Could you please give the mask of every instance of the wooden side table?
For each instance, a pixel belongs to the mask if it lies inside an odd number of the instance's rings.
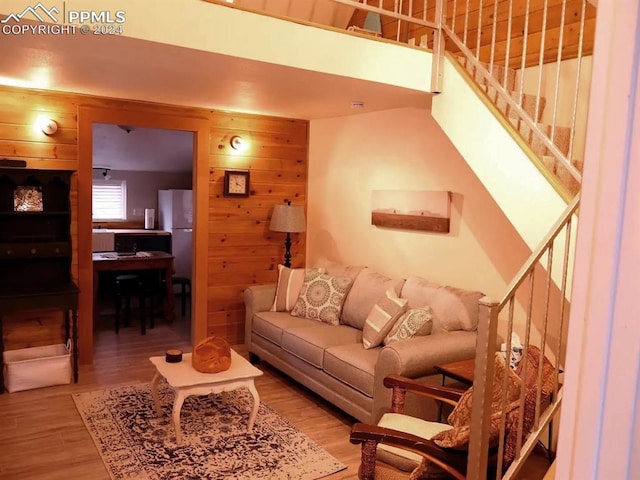
[[[447,376],[455,380],[470,386],[473,384],[474,373],[475,369],[475,359],[467,359],[463,360],[434,366],[434,369],[442,375],[442,383],[443,387]]]

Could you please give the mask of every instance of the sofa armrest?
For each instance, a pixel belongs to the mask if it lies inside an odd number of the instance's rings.
[[[475,358],[477,332],[461,331],[456,331],[432,335],[415,337],[404,341],[396,342],[382,348],[376,364],[374,378],[374,404],[372,414],[375,424],[383,413],[390,411],[391,403],[391,390],[384,386],[384,378],[390,375],[398,375],[410,378],[420,378],[436,374],[434,366],[455,361]]]
[[[245,311],[245,344],[249,345],[251,339],[252,323],[253,317],[256,312],[267,311],[270,309],[274,301],[276,290],[276,284],[254,285],[246,288],[243,293],[244,297]]]

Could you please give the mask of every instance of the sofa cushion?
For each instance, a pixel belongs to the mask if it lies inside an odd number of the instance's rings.
[[[325,352],[324,359],[324,370],[325,372],[369,397],[373,398],[374,386],[374,374],[377,361],[381,348],[370,349],[366,350],[360,341],[359,343],[347,344],[328,348]]]
[[[394,287],[397,294],[399,294],[404,283],[404,279],[392,279],[386,276],[382,275],[365,266],[356,278],[346,299],[342,310],[341,323],[349,325],[362,330],[369,313],[378,300],[384,297],[385,293],[389,288]]]
[[[299,296],[305,277],[307,270],[302,268],[296,269],[289,268],[282,265],[278,265],[278,279],[275,296],[271,311],[283,311],[290,312],[293,308]]]
[[[279,346],[280,346],[282,341],[282,333],[285,329],[301,326],[310,326],[317,325],[318,321],[295,317],[285,312],[277,312],[266,311],[256,313],[253,318],[252,325],[252,332]]]
[[[380,345],[397,320],[402,316],[406,309],[407,300],[399,298],[393,286],[386,291],[384,296],[373,306],[366,319],[363,331],[363,346],[367,349],[373,348]]]
[[[479,308],[478,301],[484,294],[477,291],[471,291],[448,286],[444,286],[433,283],[419,277],[409,277],[404,284],[400,296],[407,299],[409,309],[422,307],[427,305],[431,308],[433,315],[433,327],[432,334],[460,330],[473,331],[477,328]]]
[[[331,275],[338,276],[346,276],[355,279],[364,267],[360,266],[345,265],[338,263],[334,262],[323,257],[318,259],[315,265],[315,269],[320,269],[323,273],[327,273]]]
[[[397,320],[383,341],[384,345],[388,345],[392,343],[408,339],[414,336],[423,336],[431,334],[433,324],[431,308],[427,306],[426,307],[407,310]]]
[[[331,325],[338,325],[343,304],[353,282],[353,278],[342,276],[335,276],[313,270],[309,270],[306,274],[299,296],[291,313],[294,316],[315,319]]]
[[[281,345],[282,349],[292,354],[318,368],[323,368],[324,356],[325,349],[333,346],[346,344],[361,343],[362,334],[359,330],[346,326],[335,326],[319,323],[316,320],[315,324],[306,326],[289,328],[283,332]]]

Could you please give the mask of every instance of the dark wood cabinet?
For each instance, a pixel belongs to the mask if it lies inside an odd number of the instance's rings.
[[[2,329],[2,316],[22,310],[60,309],[65,312],[65,329],[73,344],[74,381],[77,381],[77,305],[78,289],[72,279],[71,270],[72,257],[70,191],[71,172],[27,169],[0,169],[0,353],[4,348]],[[0,391],[5,387],[0,367]]]

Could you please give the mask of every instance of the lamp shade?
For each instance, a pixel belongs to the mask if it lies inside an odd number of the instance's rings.
[[[304,232],[306,229],[306,222],[304,212],[304,208],[301,206],[289,205],[275,205],[269,228],[273,231],[282,232]]]

